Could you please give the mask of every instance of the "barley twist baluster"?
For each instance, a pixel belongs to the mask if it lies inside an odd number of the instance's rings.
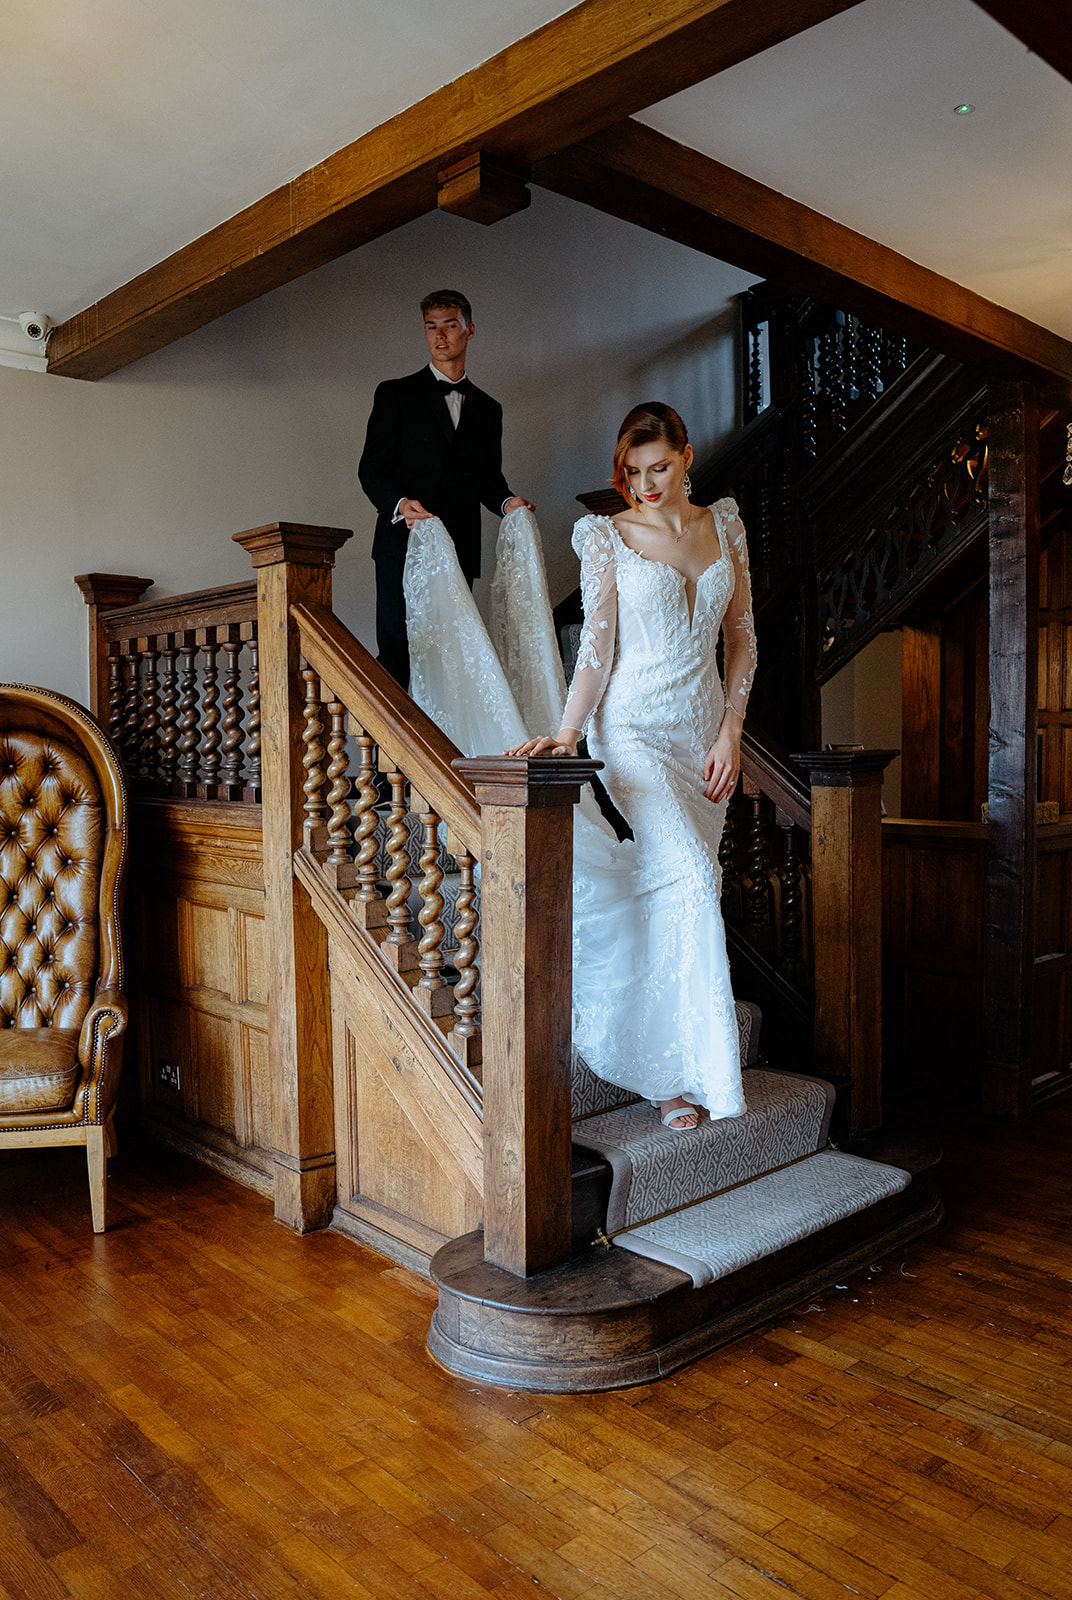
[[[254,621],[248,643],[250,658],[247,698],[246,785],[244,796],[247,800],[259,802],[261,797],[261,725],[258,638]]]
[[[302,764],[307,777],[302,787],[305,794],[303,839],[306,850],[314,852],[321,846],[320,833],[326,812],[323,793],[327,781],[323,764],[325,752],[320,740],[322,729],[319,677],[314,670],[305,665],[301,673],[305,688],[303,743],[305,747]]]
[[[350,786],[346,745],[345,706],[337,698],[331,698],[327,707],[330,723],[330,729],[327,748],[328,762],[326,777],[330,786],[325,800],[330,810],[327,829],[328,865],[333,868],[349,867],[351,861],[350,804]]]
[[[880,368],[880,332],[873,324],[859,324],[859,340],[861,357],[859,379],[862,398],[869,403],[874,402],[881,390],[882,384]]]
[[[355,870],[357,889],[355,911],[359,907],[364,926],[383,925],[386,913],[378,885],[376,860],[378,851],[376,832],[378,817],[376,807],[379,796],[375,781],[374,741],[366,732],[356,738],[359,762],[356,778],[358,789],[356,808],[355,839]]]
[[[419,864],[422,876],[418,886],[422,904],[418,920],[424,932],[418,947],[418,962],[421,972],[418,989],[419,996],[434,1014],[441,1014],[446,1008],[432,998],[446,987],[442,972],[444,959],[441,948],[444,935],[444,926],[440,916],[446,902],[438,890],[444,875],[439,863],[440,850],[438,834],[439,817],[433,810],[418,813],[423,832],[423,846]],[[449,1007],[450,997],[448,990],[446,999]]]
[[[216,798],[220,760],[219,747],[221,738],[219,730],[220,717],[217,660],[219,649],[215,628],[207,628],[203,647],[205,662],[202,675],[201,711],[201,741],[203,780],[202,787],[206,798]]]
[[[197,647],[194,635],[190,633],[179,637],[179,711],[178,724],[180,735],[178,742],[179,790],[186,798],[196,794],[199,760],[198,709],[195,666]]]
[[[815,340],[805,344],[800,374],[800,407],[801,447],[804,457],[814,459],[818,453],[816,380],[817,362]]]
[[[718,859],[721,876],[721,886],[723,895],[739,882],[739,872],[736,858],[738,829],[738,798],[736,792],[731,798],[727,807],[723,828],[718,850]]]
[[[223,795],[228,799],[238,799],[241,793],[243,723],[239,667],[239,657],[243,647],[237,624],[226,628],[227,636],[222,645],[224,659],[221,734],[222,734],[220,776]]]
[[[758,788],[749,796],[752,814],[747,849],[750,882],[746,899],[746,921],[750,937],[759,948],[766,949],[770,942],[770,887],[768,878],[769,854],[762,796]]]
[[[457,918],[455,928],[457,947],[455,963],[459,976],[454,992],[455,1025],[453,1031],[456,1040],[474,1040],[480,1032],[477,1020],[479,1006],[475,992],[479,974],[476,962],[479,947],[475,934],[478,922],[477,895],[474,879],[475,860],[468,852],[462,852],[457,858],[461,881],[457,901]]]
[[[177,653],[172,635],[164,636],[164,647],[161,652],[162,666],[160,680],[160,722],[158,738],[158,774],[165,791],[169,791],[174,780],[177,760],[178,722],[178,690],[176,670]]]
[[[108,671],[108,699],[107,730],[113,742],[121,753],[122,735],[122,710],[124,703],[124,695],[122,679],[123,659],[119,652],[121,647],[113,644],[109,648],[109,654],[107,659]]]
[[[124,761],[128,774],[132,780],[139,776],[140,768],[141,744],[140,736],[141,716],[140,656],[137,640],[129,640],[127,646],[128,651],[122,738]]]
[[[151,637],[146,640],[146,647],[141,653],[145,666],[142,688],[139,764],[148,779],[154,784],[158,776],[158,744],[160,721],[160,685],[157,670],[159,655],[156,638]]]
[[[408,907],[410,858],[408,851],[407,808],[405,795],[406,779],[396,767],[387,774],[391,792],[391,805],[388,817],[388,833],[386,845],[387,864],[385,875],[390,888],[386,903],[389,932],[382,948],[400,968],[403,964],[403,953],[411,950],[410,920]]]
[[[777,821],[783,833],[784,847],[782,871],[781,922],[781,954],[786,976],[795,984],[799,984],[804,976],[803,916],[802,870],[797,850],[796,828],[791,820],[779,813]]]
[[[757,417],[763,408],[762,338],[760,325],[748,329],[749,360],[748,367],[747,394],[747,419]]]

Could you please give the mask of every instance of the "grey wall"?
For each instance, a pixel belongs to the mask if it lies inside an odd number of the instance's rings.
[[[701,458],[735,426],[732,297],[755,279],[729,266],[538,190],[529,210],[488,229],[437,212],[272,294],[105,381],[89,384],[0,367],[0,437],[3,441],[0,541],[5,575],[0,677],[43,684],[87,698],[85,609],[72,577],[82,571],[126,572],[154,578],[158,596],[235,581],[252,574],[231,533],[280,519],[354,528],[336,569],[335,609],[367,644],[372,640],[371,536],[375,514],[357,484],[356,465],[374,387],[381,378],[415,370],[427,357],[416,303],[431,287],[461,287],[473,301],[476,329],[468,369],[505,407],[504,465],[511,486],[537,502],[554,599],[575,586],[577,567],[569,547],[576,493],[606,484],[617,426],[628,407],[643,399],[665,398],[682,412]],[[497,523],[487,518],[486,549]]]

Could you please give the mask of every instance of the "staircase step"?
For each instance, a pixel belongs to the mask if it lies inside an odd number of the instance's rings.
[[[574,1119],[589,1117],[614,1107],[636,1103],[638,1098],[635,1094],[596,1076],[590,1069],[580,1055],[575,1052],[573,1063],[572,1115]],[[758,1059],[759,1040],[762,1015],[759,1007],[753,1002],[736,1000],[735,1007],[740,1043],[740,1058],[743,1067],[753,1066]]]
[[[608,1204],[606,1232],[638,1226],[673,1208],[695,1204],[712,1195],[818,1151],[826,1142],[835,1093],[827,1082],[801,1075],[752,1068],[743,1073],[747,1110],[741,1117],[714,1120],[703,1118],[698,1128],[684,1133],[663,1127],[658,1112],[645,1099],[574,1123],[573,1142],[604,1157],[612,1168],[614,1180]]]
[[[648,1223],[615,1237],[614,1245],[687,1272],[699,1288],[814,1234],[900,1192],[912,1181],[910,1172],[828,1149],[812,1155],[780,1171],[775,1171],[684,1210]]]

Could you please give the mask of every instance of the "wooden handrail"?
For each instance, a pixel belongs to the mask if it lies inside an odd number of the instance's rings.
[[[130,638],[196,631],[210,626],[221,626],[255,620],[257,615],[257,588],[255,580],[246,580],[240,583],[212,588],[111,609],[102,620],[109,643]]]
[[[796,765],[787,757],[783,759],[768,746],[762,743],[746,729],[742,735],[741,752],[741,773],[774,802],[775,806],[794,823],[807,831],[811,831],[811,788]]]
[[[299,630],[302,652],[309,665],[329,683],[337,696],[355,715],[379,747],[400,768],[445,821],[455,841],[464,841],[475,854],[479,852],[481,813],[471,786],[449,764],[463,754],[416,704],[325,604],[305,603],[292,606],[291,613]]]

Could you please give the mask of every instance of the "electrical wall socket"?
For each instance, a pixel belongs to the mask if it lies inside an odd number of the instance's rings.
[[[180,1068],[178,1063],[161,1060],[160,1065],[160,1081],[162,1086],[176,1092],[180,1092]]]

